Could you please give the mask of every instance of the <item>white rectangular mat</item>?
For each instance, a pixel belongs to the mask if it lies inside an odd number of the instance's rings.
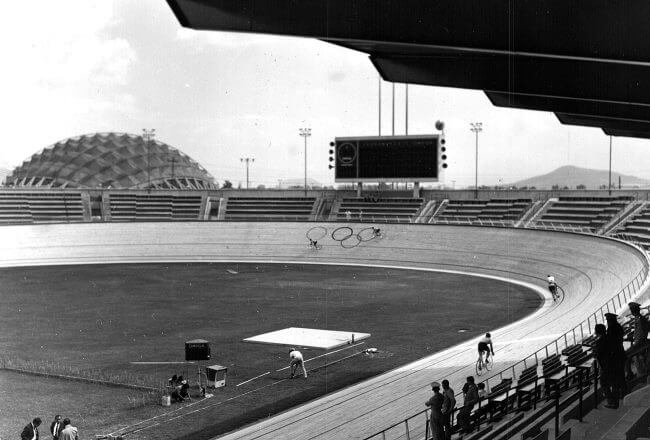
[[[358,342],[371,336],[370,334],[350,331],[338,331],[292,327],[258,335],[244,339],[244,342],[260,343],[301,347],[317,348],[327,350]]]

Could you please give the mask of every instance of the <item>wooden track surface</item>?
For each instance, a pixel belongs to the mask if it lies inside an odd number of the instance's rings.
[[[492,332],[497,356],[496,372],[533,352],[586,318],[632,280],[646,264],[645,257],[635,248],[613,240],[564,233],[532,230],[428,225],[380,225],[386,236],[346,250],[328,236],[318,241],[324,247],[317,252],[308,248],[305,233],[315,223],[269,223],[194,222],[190,223],[124,223],[18,226],[0,227],[0,267],[40,265],[162,261],[246,261],[362,264],[458,271],[495,276],[526,284],[546,296],[546,274],[553,274],[566,294],[562,301],[554,303],[547,298],[542,308],[523,320]],[[473,374],[477,341],[472,340],[319,399],[224,436],[229,439],[337,439],[362,438],[403,419],[424,408],[423,403],[430,395],[429,382],[446,378],[458,392],[467,375]],[[343,223],[322,223],[329,233]],[[393,439],[404,433],[402,428],[387,436]],[[370,225],[352,224],[355,232]]]

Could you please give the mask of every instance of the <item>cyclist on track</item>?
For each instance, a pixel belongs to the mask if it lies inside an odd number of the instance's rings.
[[[548,287],[548,288],[551,293],[553,297],[553,300],[556,301],[559,295],[558,296],[557,289],[557,284],[553,275],[547,275]]]
[[[380,238],[381,236],[381,229],[377,227],[372,227],[372,231],[374,239],[375,238]]]
[[[318,241],[313,239],[309,238],[309,247],[315,249],[319,248],[318,247]]]
[[[493,346],[490,333],[486,333],[484,337],[479,340],[478,347],[479,360],[483,360],[483,354],[486,353],[485,364],[489,364],[490,352],[493,356],[494,354]],[[479,370],[482,368],[479,366]]]

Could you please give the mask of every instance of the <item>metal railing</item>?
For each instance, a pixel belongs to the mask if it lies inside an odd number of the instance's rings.
[[[486,390],[489,394],[492,385],[496,385],[506,378],[510,378],[514,381],[527,368],[538,364],[544,359],[555,354],[560,355],[563,349],[576,344],[592,334],[595,324],[605,322],[605,313],[616,311],[636,296],[647,281],[649,270],[647,254],[643,268],[633,280],[597,310],[576,326],[545,346],[507,368],[482,381],[486,386]],[[424,438],[425,430],[416,420],[427,416],[429,410],[425,409],[372,435],[363,440],[378,439],[384,440],[391,439],[417,439]],[[463,393],[456,393],[457,401]]]

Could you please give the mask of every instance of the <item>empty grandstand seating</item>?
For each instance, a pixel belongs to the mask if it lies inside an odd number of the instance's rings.
[[[201,206],[201,196],[197,195],[184,195],[180,196],[167,194],[146,194],[124,193],[114,193],[109,195],[110,205],[110,213],[113,221],[136,221],[159,220],[198,220]]]
[[[229,197],[226,202],[225,213],[225,220],[238,221],[305,221],[310,220],[316,199],[315,197]]]
[[[471,200],[448,200],[441,210],[436,214],[433,220],[434,223],[439,221],[446,223],[476,221],[474,220],[497,221],[516,221],[520,219],[531,205],[532,199],[503,199]]]
[[[550,201],[545,209],[537,219],[537,224],[550,226],[557,225],[569,225],[587,228],[593,231],[596,231],[607,223],[618,213],[634,200],[632,197],[625,196],[623,197],[561,197],[556,200]]]
[[[84,213],[81,193],[77,192],[28,192],[9,191],[0,193],[0,223],[36,223],[59,222],[84,222]]]
[[[635,214],[617,231],[616,236],[628,240],[639,243],[646,249],[650,249],[650,204],[646,204],[639,212]]]
[[[422,207],[423,203],[423,199],[419,198],[366,198],[343,198],[337,209],[334,210],[330,219],[338,221],[370,221],[393,222],[412,222]]]

